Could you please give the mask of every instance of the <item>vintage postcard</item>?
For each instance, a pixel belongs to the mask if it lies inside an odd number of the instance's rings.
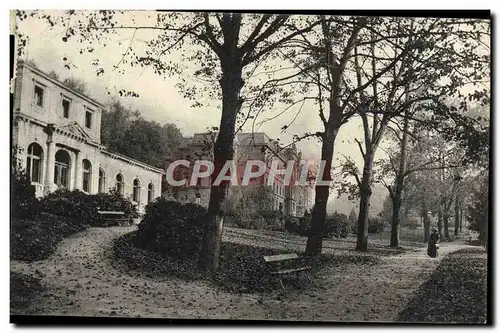
[[[491,19],[489,11],[411,15],[331,14],[327,12],[187,12],[132,10],[11,10],[11,112],[12,124],[10,262],[10,322],[53,318],[68,323],[82,319],[227,319],[231,320],[380,323],[438,323],[483,324],[488,323],[488,271],[490,191]]]

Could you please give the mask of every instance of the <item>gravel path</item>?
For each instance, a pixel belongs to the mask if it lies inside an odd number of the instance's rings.
[[[173,278],[164,279],[143,277],[134,277],[111,268],[109,255],[113,239],[135,230],[137,226],[127,227],[92,228],[65,239],[49,259],[29,264],[11,260],[11,271],[42,277],[42,282],[49,290],[41,296],[41,300],[22,312],[52,315],[142,317],[193,318],[268,319],[346,321],[393,321],[406,304],[411,294],[431,273],[446,254],[469,246],[453,244],[442,244],[438,258],[433,259],[426,256],[425,249],[396,256],[384,257],[382,264],[377,266],[349,265],[342,271],[336,271],[335,267],[326,267],[316,275],[310,285],[301,290],[289,288],[284,295],[280,290],[265,296],[245,294],[241,295],[227,293],[204,281],[185,281]]]

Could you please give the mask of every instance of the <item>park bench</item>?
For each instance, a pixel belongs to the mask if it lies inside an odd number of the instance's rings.
[[[271,275],[276,276],[279,280],[281,287],[285,290],[282,279],[285,275],[289,275],[295,273],[297,280],[301,271],[307,273],[311,268],[310,266],[302,265],[300,263],[300,257],[295,253],[290,253],[288,254],[273,255],[267,256],[263,256],[264,260],[268,266],[268,270]],[[309,275],[306,274],[307,279],[310,281]]]
[[[125,217],[125,213],[120,211],[100,211],[100,210],[96,212],[102,217],[103,222],[103,226],[105,226],[105,227],[118,225],[119,226],[129,225],[130,223],[130,219]]]

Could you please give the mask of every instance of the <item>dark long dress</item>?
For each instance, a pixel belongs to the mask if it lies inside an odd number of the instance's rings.
[[[439,237],[438,233],[432,233],[430,236],[428,244],[428,250],[427,252],[430,257],[435,258],[437,257],[437,248],[436,243],[438,242],[439,238]]]

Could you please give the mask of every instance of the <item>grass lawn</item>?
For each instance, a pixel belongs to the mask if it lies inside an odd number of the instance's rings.
[[[294,248],[289,245],[280,246],[279,242],[268,239],[268,246],[264,246],[263,241],[253,245],[226,241],[222,243],[219,274],[215,282],[222,289],[235,293],[248,293],[271,292],[277,288],[276,281],[269,274],[262,256],[293,252]],[[163,256],[154,252],[138,248],[132,243],[135,232],[124,235],[116,240],[113,246],[112,254],[115,260],[113,262],[116,268],[133,272],[150,277],[164,277],[171,276],[188,280],[197,280],[203,278],[197,267],[197,258],[195,257],[181,259]],[[381,262],[377,256],[352,253],[340,253],[336,255],[328,253],[318,258],[303,258],[302,263],[312,267],[311,272],[314,273],[327,266],[340,267],[351,264],[362,265],[375,265]]]
[[[216,285],[226,291],[234,293],[254,293],[271,292],[279,287],[276,280],[268,272],[262,256],[294,252],[300,254],[304,251],[307,237],[285,232],[255,230],[224,227],[219,274],[215,281]],[[197,266],[197,257],[177,258],[165,256],[155,252],[139,248],[134,245],[135,232],[123,236],[115,240],[112,250],[112,264],[119,270],[148,277],[175,277],[190,281],[204,279]],[[372,240],[367,252],[355,252],[356,238],[352,235],[346,238],[332,239],[325,238],[323,242],[323,255],[319,258],[303,258],[302,263],[312,267],[311,271],[313,275],[325,268],[334,267],[341,270],[348,265],[378,265],[381,261],[381,257],[400,254],[416,248],[416,244],[409,242],[403,243],[405,247],[391,248],[378,237]]]
[[[476,249],[464,249],[450,254],[444,258],[436,270],[431,276],[416,292],[414,298],[400,314],[398,320],[406,322],[432,322],[455,323],[482,323],[486,322],[487,306],[487,253],[481,248]]]
[[[229,228],[224,230],[220,272],[215,282],[202,279],[196,266],[196,259],[182,260],[161,255],[135,247],[131,240],[137,227],[91,228],[64,239],[49,258],[29,263],[11,260],[11,271],[22,278],[12,281],[13,303],[11,313],[23,314],[170,318],[257,319],[368,322],[373,321],[392,322],[413,297],[416,289],[427,281],[441,262],[426,257],[424,248],[414,253],[411,247],[391,249],[383,241],[378,246],[373,241],[367,254],[353,251],[355,239],[325,239],[322,258],[314,263],[310,281],[285,281],[286,291],[282,291],[276,280],[267,274],[262,255],[285,252],[303,252],[307,238],[280,232],[266,232]],[[463,245],[447,244],[442,247],[443,259],[446,251],[455,251]],[[394,256],[402,251],[407,253]]]

